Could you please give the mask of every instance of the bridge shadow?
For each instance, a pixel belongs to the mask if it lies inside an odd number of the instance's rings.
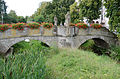
[[[111,53],[107,52],[110,47],[108,43],[102,39],[98,38],[91,38],[93,39],[89,39],[85,41],[85,42],[80,45],[79,49],[81,49],[94,52],[95,53],[98,55],[103,55],[104,54],[108,55]]]

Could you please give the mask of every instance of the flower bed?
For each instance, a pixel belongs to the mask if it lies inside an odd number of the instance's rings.
[[[89,26],[96,29],[100,29],[102,26],[103,25],[97,24],[92,24]]]
[[[51,23],[42,23],[42,26],[47,29],[51,29],[53,26],[53,24]]]
[[[39,23],[33,22],[35,23],[28,23],[27,26],[28,28],[33,29],[38,29],[41,25]]]
[[[24,30],[25,26],[25,23],[15,23],[17,24],[13,24],[11,25],[13,29],[22,30]]]
[[[0,31],[3,32],[9,29],[9,24],[4,24],[0,25]]]
[[[84,23],[77,23],[75,26],[79,28],[83,28],[84,29],[88,28],[88,25]]]

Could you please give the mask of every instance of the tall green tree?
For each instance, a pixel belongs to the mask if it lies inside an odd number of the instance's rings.
[[[83,17],[81,13],[80,14],[80,10],[77,2],[73,2],[75,3],[71,5],[70,8],[71,21],[72,23],[76,23],[80,22],[80,19],[82,22],[83,18]]]
[[[109,27],[111,31],[115,31],[115,30],[120,33],[120,1],[118,0],[103,0],[105,1],[104,4],[107,10],[106,9],[107,15],[106,15],[109,19]]]
[[[11,23],[17,23],[17,15],[15,11],[13,10],[11,10],[8,14],[9,18]]]
[[[101,9],[102,4],[102,0],[79,0],[79,3],[80,11],[84,18],[85,16],[88,20],[90,22],[95,19],[97,19],[101,16],[99,16],[101,13],[100,9]]]
[[[51,4],[50,2],[47,7],[46,5],[46,8],[45,13],[48,19],[48,20],[53,22],[54,19],[53,19],[55,15],[58,19],[58,23],[60,24],[60,22],[64,23],[65,19],[65,15],[66,15],[69,10],[70,12],[70,5],[71,5],[76,1],[74,0],[53,0]]]
[[[28,18],[29,21],[32,21],[41,22],[39,23],[44,22],[46,21],[45,8],[48,4],[50,2],[41,2],[38,9],[37,10],[33,15]]]

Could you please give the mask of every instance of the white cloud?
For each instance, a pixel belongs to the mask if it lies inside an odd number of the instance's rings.
[[[43,1],[53,1],[51,0],[5,0],[7,7],[8,5],[7,12],[9,12],[11,10],[15,10],[18,16],[30,16],[36,11],[39,6],[39,3]]]

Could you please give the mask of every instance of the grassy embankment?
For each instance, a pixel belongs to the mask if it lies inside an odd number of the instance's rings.
[[[41,46],[40,42],[36,41],[31,41],[30,43],[22,42],[15,45],[14,44],[15,49],[14,51],[14,55],[10,55],[7,59],[0,59],[0,78],[11,79],[19,79],[23,78],[28,79],[26,78],[33,79],[37,78],[40,79],[119,79],[120,77],[120,64],[117,64],[117,62],[109,57],[107,56],[99,56],[95,54],[92,52],[75,49],[67,49],[47,48],[43,46]]]

